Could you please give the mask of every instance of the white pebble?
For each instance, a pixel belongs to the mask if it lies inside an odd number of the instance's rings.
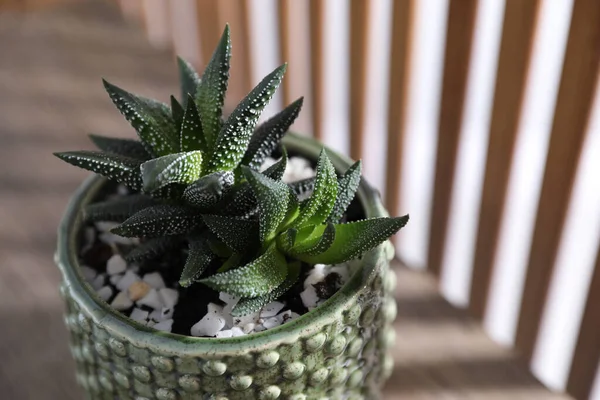
[[[291,310],[287,310],[287,311],[281,313],[276,316],[276,317],[282,324],[292,319],[291,318],[292,313]]]
[[[135,307],[131,313],[130,316],[131,319],[141,323],[146,323],[148,318],[148,311],[145,311],[139,308]]]
[[[119,184],[117,188],[117,193],[118,195],[125,196],[129,194],[129,189],[125,186],[121,184]]]
[[[249,323],[245,325],[244,325],[243,329],[242,329],[244,333],[249,333],[253,331],[254,331],[256,324],[254,323]]]
[[[103,232],[108,232],[112,229],[119,225],[120,224],[116,222],[104,221],[98,221],[94,223],[94,224],[98,231]]]
[[[264,331],[267,329],[261,324],[259,324],[254,327],[254,332],[259,332]]]
[[[131,307],[133,304],[132,300],[129,298],[126,291],[122,291],[117,294],[117,295],[113,300],[110,305],[115,309],[119,311],[125,310]]]
[[[238,327],[234,327],[230,330],[232,333],[232,337],[236,337],[243,336],[245,335],[244,331],[240,328]]]
[[[160,310],[157,309],[151,312],[149,318],[153,320],[158,322],[173,318],[174,310],[173,308],[166,307],[164,307]]]
[[[86,227],[84,231],[84,243],[81,249],[82,254],[86,252],[90,249],[91,249],[95,240],[95,229],[91,227]]]
[[[168,288],[163,288],[158,290],[161,300],[163,305],[167,307],[172,308],[178,303],[179,293],[176,289]]]
[[[89,267],[85,266],[81,266],[80,269],[82,275],[86,281],[91,282],[94,280],[97,275],[97,272],[93,269]]]
[[[121,291],[126,290],[134,283],[140,281],[140,277],[138,275],[131,271],[127,271],[120,280],[116,283],[116,287]]]
[[[158,293],[155,289],[151,289],[144,297],[139,300],[135,303],[139,306],[141,305],[145,305],[150,307],[156,310],[157,309],[162,309],[163,305],[161,301]]]
[[[297,313],[293,312],[291,312],[291,318],[292,320],[300,317],[301,316]]]
[[[156,289],[161,289],[165,287],[165,283],[162,277],[162,275],[158,272],[154,272],[152,273],[148,273],[143,276],[143,281],[147,283],[152,287]]]
[[[340,276],[340,280],[342,285],[349,280],[349,269],[348,265],[344,263],[345,264],[340,264],[331,266],[327,268],[326,275],[328,275],[332,273],[336,273]]]
[[[233,334],[231,330],[224,330],[216,333],[215,337],[218,338],[228,338],[233,336]]]
[[[254,312],[256,313],[252,313],[239,317],[237,317],[233,318],[233,325],[242,327],[250,323],[256,323],[259,317],[259,312]]]
[[[224,302],[224,303],[229,305],[231,303],[232,307],[236,304],[237,304],[241,297],[237,296],[233,296],[229,294],[224,292],[220,292],[219,295],[219,299]]]
[[[219,306],[209,302],[208,311],[206,315],[191,328],[191,336],[215,336],[225,325],[225,319],[222,314],[222,307]]]
[[[123,275],[119,274],[117,275],[110,276],[110,278],[109,279],[112,285],[116,286],[118,282],[122,279]]]
[[[108,301],[113,294],[113,290],[112,287],[109,286],[105,286],[96,291],[98,295],[102,300],[107,301]]]
[[[276,317],[272,317],[265,320],[262,325],[267,329],[270,329],[278,326],[281,325],[282,322]]]
[[[153,328],[160,331],[171,332],[173,323],[173,319],[169,319],[157,323],[153,325]]]
[[[124,273],[127,267],[127,263],[120,254],[114,254],[107,262],[106,268],[108,275],[112,275]]]
[[[260,318],[265,318],[272,317],[276,315],[282,310],[285,305],[286,304],[276,301],[270,303],[265,306],[264,307],[260,313]]]
[[[318,305],[316,304],[319,300],[315,289],[312,285],[310,286],[300,293],[300,296],[305,307],[306,307],[310,310]]]
[[[306,289],[310,287],[315,284],[323,281],[325,277],[325,264],[316,264],[310,272],[304,282],[304,288]]]
[[[99,274],[91,283],[91,285],[96,291],[101,289],[105,285],[106,281],[106,275],[104,274]]]

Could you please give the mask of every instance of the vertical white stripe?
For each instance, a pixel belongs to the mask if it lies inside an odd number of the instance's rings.
[[[591,392],[590,393],[589,400],[600,400],[600,364],[597,368],[596,374],[592,388]]]
[[[198,66],[201,60],[198,27],[196,4],[195,0],[180,0],[176,2],[170,2],[170,11],[173,41],[176,55],[180,56],[189,62]]]
[[[278,21],[276,0],[252,0],[249,4],[249,29],[251,37],[249,51],[253,74],[251,83],[253,87],[257,84],[268,74],[280,65]],[[261,122],[269,118],[281,110],[282,101],[281,92],[279,88],[273,98],[261,115]]]
[[[515,151],[500,234],[494,272],[491,285],[489,302],[484,323],[493,338],[506,345],[513,345],[535,220],[544,171],[557,94],[562,68],[572,8],[572,0],[544,0],[540,7],[527,86],[515,146]]]
[[[455,174],[455,182],[453,187],[441,278],[441,290],[448,300],[457,305],[466,306],[468,301],[476,237],[488,142],[496,74],[505,4],[505,0],[482,0],[478,5],[467,88]]]
[[[324,44],[321,65],[324,70],[323,88],[324,92],[324,105],[322,126],[323,130],[323,142],[328,146],[345,154],[349,154],[349,131],[348,120],[349,90],[348,82],[349,76],[349,3],[344,0],[325,0],[325,8],[323,38]]]
[[[441,83],[448,7],[448,0],[423,0],[416,3],[416,17],[411,59],[411,80],[409,86],[409,96],[406,125],[405,149],[402,162],[402,174],[401,211],[411,214],[411,223],[398,234],[397,249],[400,257],[410,265],[423,269],[426,265],[429,221],[431,210],[432,192],[439,111]]]
[[[149,42],[153,45],[160,48],[166,48],[171,45],[172,37],[170,30],[169,13],[169,5],[167,0],[144,0],[143,8],[147,35]]]
[[[368,50],[366,104],[364,160],[363,161],[363,174],[372,185],[379,190],[383,198],[385,198],[385,183],[387,144],[387,115],[388,105],[390,54],[392,17],[392,0],[381,0],[376,2],[369,2],[371,8]]]
[[[570,205],[557,256],[556,267],[551,282],[532,361],[532,369],[539,379],[548,386],[556,390],[564,390],[580,326],[594,266],[600,238],[600,180],[597,175],[600,170],[600,100],[596,98],[586,138],[584,143]]]

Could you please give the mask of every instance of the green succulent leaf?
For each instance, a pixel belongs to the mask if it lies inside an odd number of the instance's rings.
[[[287,167],[287,160],[288,162],[287,151],[283,147],[282,156],[279,161],[278,161],[266,169],[262,172],[264,175],[269,177],[274,180],[279,181],[281,180],[284,174]]]
[[[304,254],[297,254],[297,258],[308,263],[336,264],[356,258],[385,241],[408,223],[408,215],[403,217],[389,218],[385,217],[369,219],[350,223],[335,225],[335,239],[329,248],[325,251],[319,254],[314,255]]]
[[[300,273],[300,262],[294,262],[289,264],[288,265],[288,272],[284,281],[276,288],[272,291],[262,296],[251,298],[243,298],[234,306],[231,313],[233,317],[240,317],[257,311],[267,304],[275,300],[287,292],[298,280]]]
[[[161,204],[146,208],[138,212],[116,227],[111,230],[115,234],[126,237],[156,237],[172,235],[187,234],[204,223],[200,215],[196,213],[194,209],[186,206],[170,204]]]
[[[337,179],[335,174],[335,170],[325,151],[326,150],[322,150],[317,165],[317,169],[315,181],[315,187],[311,196],[301,209],[300,214],[294,224],[297,227],[302,227],[308,225],[319,225],[326,221],[333,209],[336,200],[337,192]]]
[[[150,154],[145,149],[141,142],[136,140],[120,138],[114,138],[91,134],[89,136],[91,140],[96,146],[99,149],[105,152],[144,161],[150,158]]]
[[[189,204],[203,209],[207,209],[217,203],[221,198],[226,190],[234,184],[234,177],[232,171],[219,171],[201,177],[186,188],[183,194],[183,199]]]
[[[156,200],[146,195],[138,193],[101,202],[93,203],[86,206],[84,210],[85,218],[92,221],[107,221],[122,222],[137,212],[145,208],[156,204]]]
[[[302,97],[291,104],[283,110],[259,126],[251,137],[248,147],[241,162],[242,165],[246,165],[255,170],[259,169],[266,157],[270,156],[297,117],[301,109],[303,102]]]
[[[346,172],[342,177],[338,179],[338,187],[336,200],[330,215],[326,221],[337,223],[341,220],[343,215],[350,203],[352,201],[359,186],[361,177],[361,161],[356,161]]]
[[[191,64],[179,57],[177,57],[181,86],[181,99],[183,103],[183,107],[181,107],[182,111],[187,106],[188,96],[190,95],[195,98],[197,89],[201,82],[200,78]]]
[[[151,192],[172,183],[190,184],[197,180],[201,175],[202,155],[201,151],[186,152],[166,155],[143,163],[141,169],[144,191]]]
[[[137,96],[122,89],[103,80],[105,88],[113,102],[138,133],[142,143],[148,152],[155,157],[177,152],[179,147],[178,134],[175,127],[175,123],[171,114],[171,109],[166,105],[157,101]]]
[[[55,156],[70,164],[99,174],[107,178],[121,183],[135,191],[139,191],[142,186],[142,182],[140,174],[140,166],[142,161],[135,159],[114,154],[92,151],[72,151],[68,152],[54,153]]]
[[[336,228],[334,224],[329,223],[326,225],[321,225],[316,227],[306,239],[291,247],[290,254],[296,257],[299,255],[316,256],[323,253],[331,247],[335,240],[336,234]]]
[[[177,101],[175,97],[171,95],[170,97],[171,105],[171,110],[173,119],[175,123],[176,131],[180,133],[185,111],[182,105]]]
[[[202,124],[202,128],[206,142],[206,150],[211,153],[214,148],[214,144],[221,129],[221,118],[225,95],[227,90],[229,75],[231,52],[230,30],[228,25],[227,25],[215,50],[203,74],[201,81],[198,86],[195,98]],[[212,172],[214,172],[221,169],[213,169]],[[209,162],[208,158],[205,163]]]
[[[238,166],[242,159],[246,150],[257,122],[262,112],[270,100],[280,83],[286,68],[285,64],[276,69],[262,80],[238,105],[227,119],[215,141],[213,155],[208,165],[209,171],[228,170],[232,170]],[[203,119],[204,114],[200,113]]]
[[[288,183],[288,185],[292,190],[297,197],[305,197],[309,192],[314,190],[315,184],[315,177],[310,177],[312,178],[308,178],[298,181]]]
[[[222,291],[235,296],[250,297],[255,297],[264,295],[270,292],[276,288],[284,281],[287,274],[287,264],[284,256],[272,245],[258,258],[242,267],[213,275],[200,281],[215,290]]]
[[[180,286],[186,287],[197,281],[202,274],[216,257],[207,242],[208,237],[201,237],[190,240],[189,245],[189,253],[179,281]]]
[[[130,263],[139,263],[145,261],[154,259],[162,255],[167,251],[176,247],[181,244],[182,238],[179,236],[166,236],[164,237],[152,238],[144,241],[138,246],[134,248],[126,255],[125,259]]]
[[[284,254],[288,254],[296,242],[296,239],[298,234],[298,230],[294,228],[291,228],[286,230],[277,237],[277,244]]]
[[[230,248],[237,253],[244,253],[253,248],[257,248],[258,244],[256,239],[259,229],[259,225],[257,220],[250,220],[237,217],[216,215],[203,215],[203,219],[209,230],[213,233]]]
[[[286,217],[289,203],[289,189],[286,184],[276,181],[245,166],[243,166],[243,171],[246,178],[250,185],[258,203],[259,211],[260,231],[259,235],[261,243],[266,243],[275,236],[276,230]]]
[[[192,97],[188,101],[187,106],[181,126],[180,135],[180,147],[181,151],[206,150],[199,113]]]

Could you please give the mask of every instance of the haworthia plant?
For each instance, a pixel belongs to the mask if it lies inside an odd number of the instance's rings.
[[[232,313],[239,316],[253,311],[285,294],[299,278],[303,263],[340,263],[357,257],[386,240],[406,224],[408,217],[371,219],[341,224],[347,208],[354,197],[361,179],[361,165],[358,161],[339,177],[324,150],[318,159],[316,177],[286,184],[281,181],[287,165],[287,152],[280,144],[283,137],[298,116],[304,100],[298,99],[257,127],[257,122],[280,84],[286,69],[286,64],[274,69],[236,106],[227,118],[223,118],[223,106],[228,84],[231,54],[230,30],[227,25],[205,70],[200,76],[186,60],[178,58],[181,97],[170,96],[170,105],[133,94],[104,80],[104,86],[111,100],[136,131],[139,140],[89,135],[99,151],[75,151],[56,153],[57,157],[73,165],[92,171],[127,187],[129,194],[87,206],[85,216],[90,220],[108,220],[120,223],[112,232],[121,236],[144,238],[141,244],[125,256],[132,262],[142,262],[187,245],[187,258],[179,281],[183,287],[199,281],[210,288],[242,297]],[[261,165],[277,150],[281,155],[279,161],[260,173]]]

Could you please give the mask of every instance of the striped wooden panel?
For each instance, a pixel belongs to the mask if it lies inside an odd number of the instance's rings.
[[[596,86],[600,55],[600,2],[593,0],[579,0],[574,3],[573,12],[562,75],[554,118],[547,160],[530,253],[524,292],[522,300],[516,339],[516,346],[529,360],[532,356],[538,334],[541,317],[555,261],[575,176]]]
[[[600,251],[596,259],[595,268],[589,289],[587,301],[572,362],[567,385],[567,392],[577,399],[584,400],[589,398],[598,365],[600,361],[600,324],[599,320],[600,312]]]
[[[324,12],[325,2],[321,0],[310,0],[310,32],[311,54],[311,70],[313,101],[313,107],[312,111],[313,119],[313,134],[315,138],[322,139],[323,135],[321,126],[323,117],[324,99],[323,79],[324,77],[324,67],[322,62],[323,54],[323,44]]]
[[[526,85],[526,81],[540,0],[523,1],[517,0],[507,0],[499,56],[486,165],[473,267],[469,304],[470,311],[478,318],[482,318],[485,313],[497,244],[506,195],[521,108]]]
[[[284,63],[291,59],[290,40],[290,11],[289,2],[292,0],[280,0],[278,3],[278,18],[279,40],[281,58]],[[292,80],[288,77],[294,74],[291,70],[295,67],[289,63],[288,65],[287,73],[288,79],[283,79],[281,89],[283,96],[283,102],[285,106],[293,101],[292,94]]]
[[[197,19],[198,27],[198,33],[200,38],[202,65],[198,66],[200,70],[203,70],[208,63],[217,44],[224,27],[220,24],[218,3],[214,0],[196,0]],[[237,27],[232,28],[237,30]]]
[[[392,29],[390,70],[388,110],[388,135],[386,189],[386,205],[391,215],[398,215],[400,210],[399,204],[401,184],[401,157],[404,145],[404,125],[408,93],[408,83],[410,75],[409,60],[411,47],[413,15],[416,5],[414,0],[392,2]]]
[[[442,263],[453,184],[466,90],[477,7],[478,0],[451,1],[449,7],[442,89],[434,186],[428,255],[428,267],[434,274],[439,275]]]
[[[366,99],[368,48],[368,44],[370,36],[370,28],[369,23],[371,3],[367,0],[355,0],[350,3],[350,49],[349,53],[350,61],[350,121],[350,155],[354,160],[363,159],[364,143],[364,129],[366,113]]]

